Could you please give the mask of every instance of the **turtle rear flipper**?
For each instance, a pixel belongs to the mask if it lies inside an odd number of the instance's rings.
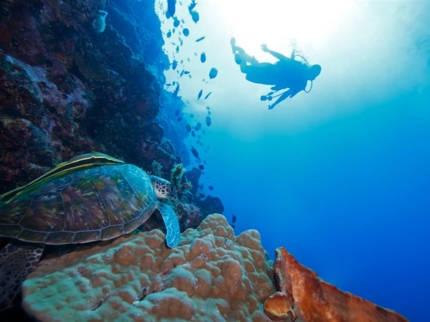
[[[7,309],[13,305],[13,301],[16,296],[21,290],[21,285],[27,276],[29,274],[34,270],[40,259],[45,245],[43,244],[36,244],[24,243],[17,240],[11,240],[0,252],[0,311]]]
[[[158,209],[160,212],[164,221],[167,230],[166,237],[167,246],[171,248],[175,247],[179,244],[180,238],[180,228],[178,219],[176,214],[170,206],[164,203],[158,203]]]

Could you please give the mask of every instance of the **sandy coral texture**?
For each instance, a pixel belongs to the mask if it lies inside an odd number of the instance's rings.
[[[261,245],[260,236],[256,230],[249,230],[236,237],[223,216],[214,214],[207,217],[197,229],[188,229],[183,233],[180,245],[174,249],[167,249],[164,243],[165,236],[158,230],[120,237],[110,242],[100,243],[90,246],[82,246],[78,250],[55,258],[47,259],[41,262],[38,269],[23,284],[23,306],[26,312],[40,321],[204,321],[266,321],[262,304],[274,291],[265,260],[265,252]]]

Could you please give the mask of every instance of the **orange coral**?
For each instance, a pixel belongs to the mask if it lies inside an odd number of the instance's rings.
[[[338,322],[404,322],[408,321],[404,317],[393,311],[378,306],[361,298],[340,290],[334,286],[321,280],[315,272],[299,264],[294,257],[287,252],[285,248],[279,247],[276,251],[275,274],[280,289],[285,295],[285,300],[288,305],[282,304],[284,309],[288,309],[292,307],[292,300],[297,305],[299,313],[303,321],[316,322],[323,322],[327,321]]]
[[[264,311],[268,317],[275,321],[286,319],[289,317],[290,312],[295,316],[288,302],[287,294],[280,292],[276,292],[267,299],[264,304]]]

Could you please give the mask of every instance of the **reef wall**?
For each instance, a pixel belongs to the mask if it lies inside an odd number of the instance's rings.
[[[170,63],[162,50],[163,42],[159,20],[154,9],[154,1],[90,0],[41,0],[37,1],[11,0],[0,3],[0,193],[22,186],[62,162],[82,153],[97,151],[106,153],[170,180],[174,166],[188,161],[186,157],[178,157],[177,148],[183,149],[183,134],[173,135],[175,131],[169,128],[171,138],[165,137],[164,130],[171,122],[161,110],[160,97],[168,95],[163,90],[164,79],[163,71]],[[197,206],[198,195],[182,188],[182,184],[187,182],[186,174],[178,185],[181,204]],[[213,212],[213,206],[204,203],[199,206],[199,217]],[[197,226],[201,219],[191,221]]]
[[[111,17],[120,18],[128,14],[115,5],[130,2],[114,1],[110,4],[103,0],[67,1],[50,0],[46,1],[10,1],[2,5],[2,12],[0,48],[0,79],[3,85],[0,94],[2,149],[0,174],[4,175],[0,188],[3,192],[34,178],[58,163],[75,155],[93,150],[105,152],[148,169],[155,158],[164,166],[163,173],[168,177],[173,164],[179,160],[163,135],[163,129],[154,120],[160,108],[159,99],[162,84],[147,68],[150,62],[167,60],[162,51],[162,37],[157,25],[158,19],[153,9],[153,1],[136,2],[133,8],[147,19],[139,21],[140,33],[120,34],[114,27],[120,23]],[[100,9],[109,10],[105,29],[101,33],[94,29],[94,23]],[[129,46],[140,34],[142,40],[136,56]],[[160,62],[158,72],[162,73],[163,66]],[[152,50],[145,51],[146,46]]]

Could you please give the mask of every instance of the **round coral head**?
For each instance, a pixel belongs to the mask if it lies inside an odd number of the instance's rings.
[[[271,319],[275,321],[284,319],[288,318],[288,314],[290,310],[288,303],[287,296],[284,292],[276,292],[267,299],[264,304],[264,310],[266,315]]]

